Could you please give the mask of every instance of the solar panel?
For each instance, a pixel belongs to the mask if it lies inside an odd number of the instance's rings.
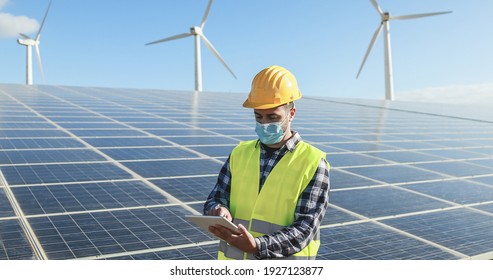
[[[17,219],[12,219],[6,220],[0,219],[0,259],[5,260],[10,260],[35,259],[36,257],[32,248],[27,240],[26,236],[24,232]]]
[[[185,220],[184,215],[201,213],[204,201],[214,185],[221,165],[238,142],[255,138],[253,113],[241,107],[245,94],[174,91],[0,84],[0,259],[215,259],[218,241]],[[297,114],[293,126],[305,140],[327,153],[331,168],[330,206],[322,222],[319,259],[493,259],[493,118],[487,113],[453,110],[403,102],[384,103],[377,101],[305,97],[297,103]]]

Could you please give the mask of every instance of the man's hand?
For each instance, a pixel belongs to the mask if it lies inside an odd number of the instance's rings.
[[[238,227],[240,233],[238,234],[233,233],[232,231],[225,227],[220,225],[209,226],[209,231],[215,235],[228,243],[228,244],[248,253],[257,253],[257,247],[254,238],[243,225],[239,224]]]
[[[211,216],[220,216],[224,217],[230,221],[233,221],[232,216],[228,209],[219,205],[209,211],[208,215]]]

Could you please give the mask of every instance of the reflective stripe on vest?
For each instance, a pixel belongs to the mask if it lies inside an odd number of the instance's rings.
[[[256,140],[240,143],[233,151],[230,158],[231,180],[230,205],[231,214],[235,218],[234,222],[243,224],[254,237],[273,233],[291,225],[294,221],[295,209],[299,198],[315,174],[321,159],[325,159],[325,153],[304,142],[299,142],[294,150],[285,154],[267,177],[260,193],[259,194],[260,168],[260,147]],[[218,259],[255,259],[252,254],[247,254],[221,241],[218,255]],[[286,259],[314,259],[320,245],[319,231],[305,248]]]

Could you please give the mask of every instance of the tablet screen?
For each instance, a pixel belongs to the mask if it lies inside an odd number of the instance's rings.
[[[236,225],[231,222],[224,217],[220,216],[210,216],[192,215],[188,215],[184,217],[198,226],[208,232],[208,227],[212,225],[212,226],[218,224],[223,226],[229,229],[235,233],[239,233],[239,231]]]

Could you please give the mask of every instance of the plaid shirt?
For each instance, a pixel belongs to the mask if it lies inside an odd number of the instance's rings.
[[[295,211],[295,219],[293,224],[277,232],[255,238],[258,250],[256,257],[260,259],[269,258],[280,258],[287,257],[300,251],[313,239],[319,228],[328,206],[329,184],[329,169],[326,161],[322,158],[313,177],[299,199]],[[204,205],[204,214],[208,214],[209,211],[218,205],[221,205],[229,208],[229,201],[231,186],[231,172],[228,158],[220,171],[216,185],[210,194]],[[301,138],[298,133],[293,131],[293,136],[288,140],[284,146],[274,152],[268,157],[266,148],[262,143],[258,142],[261,146],[260,163],[260,174],[259,191],[260,191],[267,177],[275,166],[287,152],[292,152]]]

